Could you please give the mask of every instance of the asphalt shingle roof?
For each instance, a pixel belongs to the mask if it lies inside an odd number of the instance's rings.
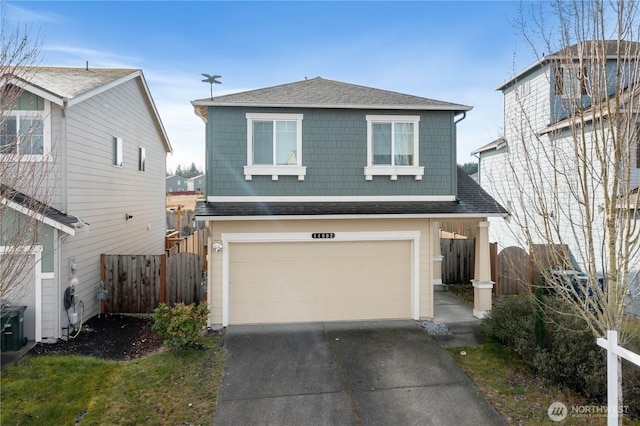
[[[82,68],[60,67],[36,67],[20,68],[14,69],[14,73],[33,86],[37,87],[45,91],[63,98],[71,99],[77,96],[91,91],[121,78],[130,74],[139,72],[141,70],[133,69]]]
[[[80,222],[78,218],[74,216],[66,214],[41,202],[40,201],[21,192],[11,188],[3,184],[0,184],[0,198],[5,199],[18,205],[36,214],[39,214],[65,227],[74,228],[74,224]]]
[[[493,215],[506,215],[507,211],[463,171],[458,167],[457,179],[458,189],[457,201],[423,202],[324,202],[198,202],[195,209],[195,217],[238,217],[283,216],[380,215],[476,215],[480,216]]]
[[[436,110],[445,110],[461,112],[472,110],[470,106],[446,102],[353,84],[317,77],[311,79],[254,90],[192,101],[193,106],[245,106],[278,107],[340,108],[387,109]]]

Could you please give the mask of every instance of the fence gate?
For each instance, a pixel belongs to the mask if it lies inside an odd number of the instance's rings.
[[[204,279],[203,273],[204,263],[201,257],[196,254],[190,253],[178,253],[167,258],[166,271],[166,303],[170,305],[178,302],[189,301],[184,303],[194,303],[198,304],[204,302],[203,297],[203,290],[202,283]]]
[[[497,295],[506,295],[525,294],[530,292],[530,257],[524,249],[514,246],[502,249],[498,256],[498,285],[496,291]]]
[[[441,249],[441,254],[443,255],[442,270],[442,279],[444,284],[470,284],[474,276],[475,239],[448,239],[444,238],[440,239]]]

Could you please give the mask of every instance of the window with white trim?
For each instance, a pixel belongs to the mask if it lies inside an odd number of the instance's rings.
[[[50,152],[49,115],[50,105],[43,98],[28,92],[23,92],[16,100],[11,110],[0,117],[0,156],[20,156],[22,160],[43,160]]]
[[[424,173],[424,167],[419,167],[419,116],[387,116],[367,115],[367,165],[364,170],[365,178],[371,181],[375,175],[387,175],[392,180],[396,180],[398,175],[412,175],[417,180],[421,180]]]
[[[123,167],[123,140],[119,137],[113,136],[112,145],[113,143],[113,159],[112,164],[116,167]]]
[[[278,180],[279,175],[289,175],[298,176],[298,180],[303,180],[306,173],[306,167],[302,166],[302,114],[269,114],[247,113],[247,164],[244,168],[245,180],[251,180],[253,175],[271,175],[273,180]]]

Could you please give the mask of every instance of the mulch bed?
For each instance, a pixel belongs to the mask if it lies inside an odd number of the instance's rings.
[[[65,340],[61,340],[54,344],[42,343],[38,344],[29,351],[29,355],[37,356],[57,354],[62,355],[83,355],[119,361],[124,361],[142,357],[163,349],[163,340],[152,331],[153,319],[150,315],[107,314],[91,318],[84,324],[76,337]]]

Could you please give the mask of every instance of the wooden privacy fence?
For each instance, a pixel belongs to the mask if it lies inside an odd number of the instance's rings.
[[[196,254],[204,259],[207,253],[207,244],[206,246],[207,238],[206,229],[201,229],[194,232],[186,238],[180,238],[177,231],[167,236],[165,240],[165,248],[169,256],[172,256],[178,253],[192,253]]]
[[[204,301],[204,293],[202,285],[204,278],[204,262],[197,254],[189,253],[181,253],[171,256],[165,255],[101,255],[101,278],[105,285],[106,294],[105,313],[151,313],[161,303],[166,303],[170,305],[181,302],[187,304],[194,303],[198,304]]]

